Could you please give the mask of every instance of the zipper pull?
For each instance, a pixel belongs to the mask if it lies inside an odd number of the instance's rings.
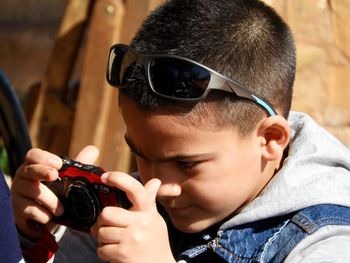
[[[215,251],[215,250],[218,246],[218,243],[219,237],[217,237],[215,238],[209,242],[207,243],[207,247],[212,250]]]

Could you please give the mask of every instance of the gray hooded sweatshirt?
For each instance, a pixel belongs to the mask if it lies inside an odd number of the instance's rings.
[[[350,207],[350,151],[330,134],[314,122],[308,115],[291,111],[289,122],[292,130],[288,156],[284,161],[283,166],[260,194],[236,215],[221,226],[220,230],[243,224],[290,213],[311,206],[319,204],[334,204]],[[350,262],[350,226],[336,226],[330,225],[321,228],[301,241],[291,252],[284,262]],[[59,249],[55,256],[55,262],[82,262],[87,263],[100,262],[96,254],[96,241],[89,235],[73,231],[61,226],[54,236],[59,244]]]

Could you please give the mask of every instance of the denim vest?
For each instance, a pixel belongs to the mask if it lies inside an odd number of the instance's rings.
[[[202,239],[203,243],[182,252],[178,258],[183,259],[187,262],[272,262],[282,262],[292,250],[301,240],[315,232],[322,227],[328,225],[350,225],[350,208],[334,205],[316,205],[318,206],[309,207],[295,213],[279,217],[272,218],[238,226],[222,231],[218,231],[216,237],[211,237],[207,234],[202,234]],[[211,257],[202,257],[206,254],[212,254]],[[213,254],[217,258],[217,260],[213,260]],[[205,258],[211,258],[209,261]],[[203,259],[199,260],[200,256]]]

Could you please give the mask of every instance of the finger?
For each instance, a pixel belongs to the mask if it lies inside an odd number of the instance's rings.
[[[15,202],[14,212],[16,225],[22,230],[27,231],[34,232],[38,230],[39,229],[34,229],[34,224],[29,225],[27,222],[32,221],[36,222],[36,226],[38,224],[45,224],[49,222],[52,216],[50,212],[45,209],[45,208],[34,202],[23,198],[22,200],[18,199]]]
[[[125,232],[126,234],[125,228],[109,227],[102,227],[97,230],[97,234],[96,236],[99,243],[104,245],[107,244],[117,244],[121,242],[121,240],[122,240],[126,239],[124,238]]]
[[[128,198],[133,205],[131,210],[141,211],[146,210],[153,206],[152,200],[150,200],[149,195],[147,191],[140,182],[131,176],[125,173],[119,172],[109,172],[101,175],[101,181],[106,184],[110,186],[115,187],[125,192]]]
[[[53,215],[42,206],[35,202],[31,201],[26,201],[25,205],[21,207],[21,204],[19,204],[19,208],[22,209],[23,213],[27,216],[25,217],[41,224],[46,224],[51,220],[52,216]],[[24,204],[24,203],[25,202],[21,203]]]
[[[34,239],[40,238],[41,234],[41,225],[47,224],[51,220],[52,216],[50,212],[49,212],[43,207],[34,202],[29,201],[24,199],[23,202],[17,202],[14,211],[15,218],[15,222],[18,228],[24,233],[28,236]]]
[[[78,154],[75,159],[76,160],[79,162],[81,162],[87,164],[92,164],[95,162],[99,155],[99,150],[96,146],[90,145],[82,149]]]
[[[50,166],[56,169],[60,169],[62,165],[62,161],[60,157],[56,155],[51,153],[37,148],[33,148],[28,151],[25,158],[25,163],[28,164],[40,164]]]
[[[36,197],[36,201],[48,210],[55,216],[59,216],[63,215],[64,211],[64,207],[61,203],[57,197],[46,185],[40,183],[39,188],[39,193]]]
[[[46,165],[38,164],[31,164],[27,165],[23,165],[19,167],[15,177],[15,179],[21,179],[37,181],[54,181],[57,179],[58,175],[58,171],[54,168]]]
[[[123,259],[122,255],[119,253],[118,252],[120,249],[119,244],[107,244],[103,245],[100,245],[97,249],[97,253],[100,258],[105,261],[110,261],[115,260],[112,262],[124,262]],[[119,261],[114,261],[117,260]]]
[[[62,215],[64,210],[63,205],[59,201],[56,195],[45,185],[38,182],[27,180],[19,180],[16,184],[15,189],[20,189],[20,191],[14,190],[13,198],[14,202],[18,199],[21,201],[23,197],[29,201],[26,202],[35,202],[46,208],[49,211],[56,216]]]
[[[155,205],[156,200],[156,197],[161,184],[161,181],[158,179],[154,178],[154,179],[149,180],[144,186],[149,195],[151,201],[152,200]]]
[[[104,226],[125,227],[127,227],[132,219],[130,215],[130,211],[128,211],[122,208],[116,207],[105,207],[101,212],[95,224],[98,228]]]

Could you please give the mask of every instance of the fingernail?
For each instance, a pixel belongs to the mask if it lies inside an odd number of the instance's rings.
[[[101,176],[101,181],[106,182],[108,175],[108,173],[103,173]]]
[[[50,157],[48,161],[49,161],[50,165],[54,166],[56,168],[60,168],[62,165],[62,160],[59,158]]]

